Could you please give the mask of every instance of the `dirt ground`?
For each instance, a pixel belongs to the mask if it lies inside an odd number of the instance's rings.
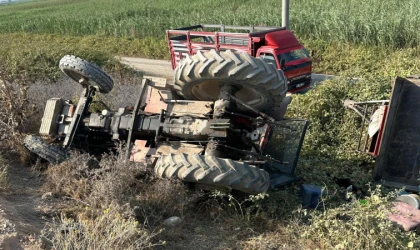
[[[38,190],[41,184],[41,180],[35,171],[32,171],[30,167],[12,166],[9,169],[9,180],[10,188],[6,191],[0,194],[0,249],[7,250],[32,249],[36,249],[36,237],[44,227],[46,221],[42,209],[41,193]]]
[[[141,58],[125,57],[118,57],[118,58],[121,62],[134,69],[140,71],[144,73],[144,75],[167,78],[169,84],[173,82],[173,73],[172,69],[171,62],[166,60],[158,60]]]

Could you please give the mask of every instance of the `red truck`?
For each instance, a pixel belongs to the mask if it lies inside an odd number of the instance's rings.
[[[236,26],[214,25],[203,24],[171,30],[166,31],[172,63],[172,67],[174,70],[178,67],[179,61],[189,55],[193,55],[200,51],[207,51],[212,49],[218,51],[232,50],[235,54],[246,53],[253,57],[258,57],[262,58],[267,62],[275,65],[277,69],[283,71],[287,79],[287,88],[288,92],[292,93],[300,91],[309,87],[311,82],[312,61],[307,51],[299,42],[292,32],[284,27],[248,26]],[[237,33],[245,30],[249,32]]]

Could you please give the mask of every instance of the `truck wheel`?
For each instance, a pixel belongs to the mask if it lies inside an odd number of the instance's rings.
[[[214,101],[218,100],[221,86],[228,84],[235,85],[242,88],[234,95],[253,107],[261,111],[269,111],[279,107],[287,91],[286,79],[283,73],[277,69],[273,64],[269,64],[261,58],[252,57],[246,53],[235,54],[230,50],[219,52],[213,50],[204,52],[198,51],[197,54],[188,57],[180,61],[174,73],[175,83],[174,87],[179,95],[183,96],[185,99],[205,101]],[[244,109],[240,104],[239,108]]]
[[[157,162],[155,166],[155,174],[160,178],[175,178],[187,182],[197,183],[203,185],[224,188],[229,188],[252,194],[256,194],[266,192],[270,185],[270,180],[269,175],[266,171],[239,161],[234,161],[230,159],[224,159],[213,156],[207,156],[196,154],[191,155],[181,154],[170,154],[162,156]]]
[[[67,158],[67,154],[60,148],[56,146],[49,144],[37,136],[30,135],[26,137],[24,141],[24,145],[32,152],[36,154],[40,157],[46,160],[51,163],[56,164],[60,163],[66,160]]]
[[[99,92],[103,93],[107,93],[111,91],[113,87],[113,81],[111,77],[107,74],[99,67],[78,57],[71,55],[66,55],[60,60],[59,65],[60,69],[68,76],[77,82],[79,82],[81,78],[85,78],[89,86],[95,87]]]

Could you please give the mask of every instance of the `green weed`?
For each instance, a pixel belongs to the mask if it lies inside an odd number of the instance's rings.
[[[394,226],[387,218],[387,214],[391,211],[391,206],[390,202],[395,199],[397,193],[390,193],[385,196],[381,194],[380,185],[374,189],[370,191],[370,195],[363,200],[355,200],[344,204],[336,208],[332,208],[322,212],[314,212],[309,215],[309,220],[310,224],[298,229],[301,233],[301,237],[310,239],[327,249],[403,249],[416,248],[420,247],[420,241],[414,232],[407,233]]]
[[[61,74],[58,65],[59,60],[65,55],[70,54],[78,56],[84,59],[105,67],[107,70],[118,71],[123,69],[120,63],[113,56],[118,55],[164,58],[167,53],[166,50],[162,50],[164,42],[152,38],[148,38],[133,40],[122,38],[88,36],[83,38],[79,37],[56,35],[41,35],[22,33],[16,33],[14,34],[0,34],[0,58],[3,74],[15,78],[24,76],[24,77],[33,81],[38,80],[56,80]]]

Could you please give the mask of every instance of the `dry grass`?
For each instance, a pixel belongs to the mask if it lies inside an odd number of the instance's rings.
[[[104,212],[113,207],[119,207],[121,216],[130,221],[136,220],[143,230],[159,233],[158,235],[147,239],[150,244],[162,245],[164,241],[170,249],[181,249],[180,246],[187,244],[196,247],[206,245],[205,249],[214,246],[213,239],[217,238],[221,246],[232,246],[237,238],[243,238],[236,235],[226,238],[224,237],[237,227],[244,228],[247,220],[243,214],[237,214],[237,203],[231,208],[231,195],[212,195],[189,189],[182,182],[164,179],[156,179],[150,169],[143,165],[125,161],[122,155],[105,155],[99,162],[86,154],[73,153],[69,160],[57,166],[51,167],[45,172],[45,182],[42,188],[42,192],[52,192],[55,197],[63,198],[71,201],[59,206],[63,214],[54,224],[49,225],[49,231],[44,233],[53,245],[62,247],[66,244],[80,244],[75,242],[80,240],[75,233],[64,234],[59,232],[60,227],[69,223],[74,226],[86,228],[89,223],[94,224],[102,221]],[[163,221],[172,216],[179,216],[183,222],[176,230],[166,227]],[[127,224],[122,225],[116,218],[104,234],[110,234],[115,235],[122,231],[121,227],[128,228]],[[108,240],[106,236],[93,239],[89,235],[83,245],[75,245],[74,249],[80,249],[95,241],[99,245]],[[210,238],[204,239],[199,237],[207,227],[215,229]],[[226,227],[221,231],[216,231],[221,227]]]
[[[48,168],[45,174],[45,181],[41,189],[42,191],[51,192],[55,195],[68,197],[77,200],[83,200],[88,197],[92,188],[91,178],[92,180],[96,174],[94,171],[90,171],[90,162],[94,161],[94,159],[88,155],[85,155],[77,153],[73,153],[69,160],[66,161],[57,166]]]
[[[139,221],[143,221],[147,225],[151,227],[159,227],[163,221],[165,219],[172,216],[179,216],[182,220],[186,216],[189,210],[194,207],[194,203],[198,198],[202,196],[202,193],[187,190],[183,183],[175,181],[163,179],[151,179],[149,183],[143,186],[139,193],[136,196],[132,203],[135,209],[136,215]]]
[[[104,155],[100,161],[86,154],[82,154],[74,152],[68,161],[66,161],[55,167],[49,168],[45,174],[45,182],[42,188],[43,191],[52,193],[58,196],[68,197],[72,199],[82,201],[91,208],[102,208],[108,206],[114,201],[121,203],[127,202],[132,198],[131,193],[136,193],[140,184],[144,181],[136,179],[139,175],[144,175],[146,170],[144,165],[136,163],[130,162],[124,158],[124,154],[118,155]]]
[[[9,180],[8,167],[9,167],[6,163],[4,159],[0,157],[0,190],[4,190],[8,188],[9,186]]]
[[[29,155],[23,145],[22,141],[24,133],[28,131],[32,131],[38,123],[31,120],[34,113],[34,107],[29,102],[27,98],[27,92],[28,86],[24,75],[17,77],[11,77],[5,73],[1,64],[0,67],[0,146],[0,152],[4,153],[4,155],[18,155],[23,162],[27,161]]]
[[[123,214],[130,210],[120,205],[113,203],[92,219],[87,219],[78,215],[76,219],[61,217],[58,222],[49,223],[42,233],[44,238],[50,243],[53,249],[70,249],[74,250],[95,249],[141,249],[153,247],[151,240],[154,235],[145,230],[131,215]]]
[[[65,206],[61,207],[62,215],[56,222],[49,224],[47,229],[42,232],[55,249],[137,249],[153,246],[151,239],[155,235],[144,228],[142,223],[138,223],[134,215],[134,209],[128,204],[134,198],[133,194],[137,192],[142,181],[136,178],[145,173],[145,166],[126,161],[123,156],[111,155],[104,155],[100,161],[86,154],[73,152],[71,158],[57,166],[49,168],[45,173],[45,182],[41,189],[45,192],[52,192],[54,196],[71,200]]]
[[[60,246],[58,249],[66,244],[76,244],[77,233],[62,234],[56,231],[60,228],[59,224],[68,223],[82,227],[88,232],[95,229],[88,225],[104,224],[111,224],[106,227],[98,229],[103,237],[95,236],[97,238],[86,237],[85,241],[71,249],[90,249],[91,243],[100,246],[108,246],[113,248],[122,246],[107,238],[123,234],[124,230],[128,230],[127,235],[127,244],[131,246],[138,246],[138,242],[131,239],[130,234],[139,236],[138,231],[134,230],[134,224],[141,225],[142,231],[160,232],[163,220],[174,215],[183,217],[183,213],[194,195],[189,195],[182,184],[166,180],[156,180],[150,171],[144,165],[127,161],[122,154],[114,155],[115,154],[105,155],[98,161],[88,155],[74,152],[69,160],[49,169],[45,173],[45,182],[42,188],[42,192],[52,192],[55,197],[60,197],[72,200],[64,207],[60,208],[67,217],[63,215],[60,221],[50,226],[49,238],[53,245]],[[142,247],[154,244],[160,244],[159,240],[151,241],[152,234],[143,233],[141,244]],[[110,218],[105,218],[104,211],[114,211],[109,214]],[[117,209],[124,219],[120,219],[116,214]],[[99,247],[98,249],[108,249]]]

